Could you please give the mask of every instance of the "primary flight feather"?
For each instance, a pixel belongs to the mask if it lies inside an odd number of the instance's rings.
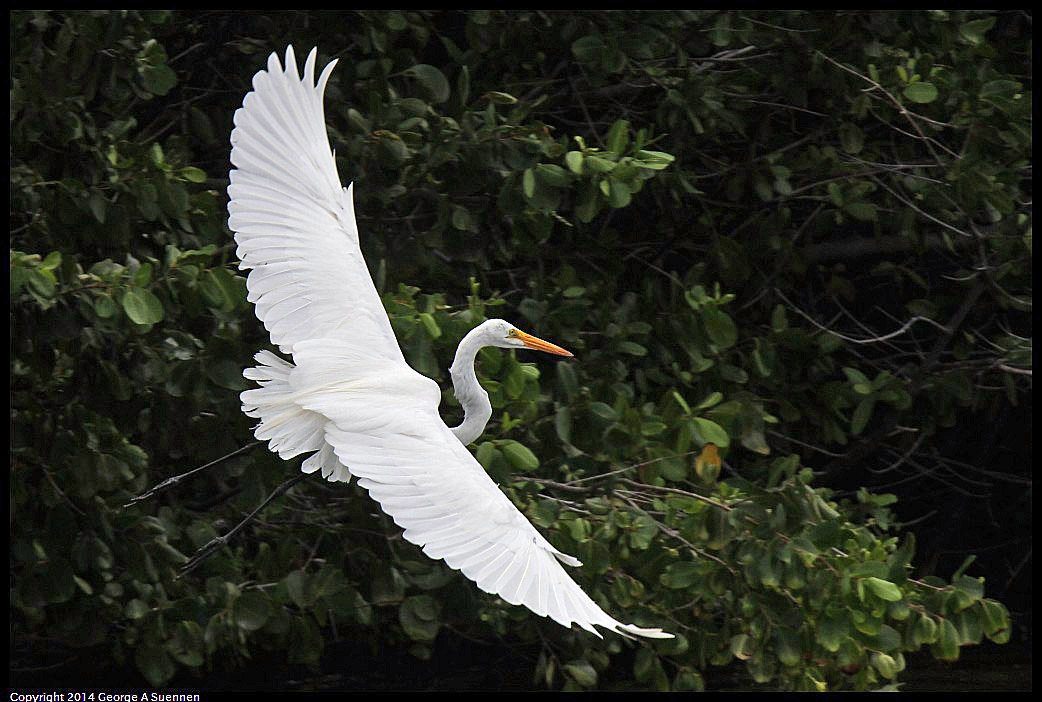
[[[482,433],[491,415],[491,405],[474,372],[474,358],[480,347],[527,348],[570,357],[566,350],[525,333],[502,320],[488,320],[463,337],[450,370],[456,394],[465,410],[464,423],[450,429],[437,414],[441,393],[436,383],[407,366],[360,251],[351,187],[342,189],[326,134],[322,102],[324,90],[336,61],[327,64],[315,82],[316,49],[309,52],[301,78],[292,47],[287,47],[284,67],[273,53],[233,118],[229,213],[241,269],[248,269],[248,298],[274,343],[293,363],[265,350],[255,356],[258,365],[243,372],[261,387],[242,392],[243,412],[260,420],[254,433],[283,459],[310,453],[301,470],[320,473],[326,480],[347,482],[352,474],[404,531],[403,537],[473,580],[480,588],[569,627],[573,623],[598,635],[595,625],[626,635],[673,638],[662,630],[622,624],[606,613],[571,579],[561,564],[580,566],[578,561],[554,548],[499,489],[465,446]]]

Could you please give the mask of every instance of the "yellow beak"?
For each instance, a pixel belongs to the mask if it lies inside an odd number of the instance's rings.
[[[514,329],[515,336],[523,342],[525,346],[532,349],[563,356],[572,357],[572,353],[556,345],[521,331]]]

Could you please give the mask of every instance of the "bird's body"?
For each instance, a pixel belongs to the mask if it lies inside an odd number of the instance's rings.
[[[672,638],[661,630],[622,624],[603,611],[566,573],[560,564],[579,565],[578,561],[554,548],[499,489],[465,446],[479,437],[491,415],[491,405],[474,372],[475,353],[483,346],[532,349],[571,356],[567,351],[519,331],[503,320],[487,320],[462,340],[450,371],[457,397],[467,413],[461,426],[449,428],[438,415],[441,393],[437,384],[407,366],[361,255],[350,188],[341,188],[325,131],[321,96],[335,61],[326,66],[315,84],[315,49],[307,57],[303,80],[297,74],[296,58],[289,46],[284,69],[273,53],[235,117],[229,211],[242,269],[251,269],[247,279],[248,297],[276,346],[294,359],[291,363],[266,350],[256,354],[257,366],[243,373],[261,387],[242,392],[243,412],[260,420],[254,434],[284,459],[311,453],[301,466],[304,472],[320,472],[326,480],[347,482],[352,474],[404,531],[403,537],[476,582],[480,588],[567,626],[574,623],[596,634],[595,624],[626,635]]]

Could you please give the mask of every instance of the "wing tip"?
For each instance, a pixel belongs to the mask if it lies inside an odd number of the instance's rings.
[[[660,628],[655,627],[649,628],[638,627],[633,625],[618,624],[614,627],[616,632],[625,635],[656,639],[674,639],[675,635],[664,631]]]
[[[559,551],[554,550],[552,553],[559,561],[571,567],[580,567],[583,565],[581,561],[574,557]]]

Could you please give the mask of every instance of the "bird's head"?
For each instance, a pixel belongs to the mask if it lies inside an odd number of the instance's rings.
[[[559,355],[572,357],[572,353],[556,345],[538,338],[520,330],[513,325],[501,319],[490,319],[477,327],[485,345],[507,348],[524,349],[531,349]]]

